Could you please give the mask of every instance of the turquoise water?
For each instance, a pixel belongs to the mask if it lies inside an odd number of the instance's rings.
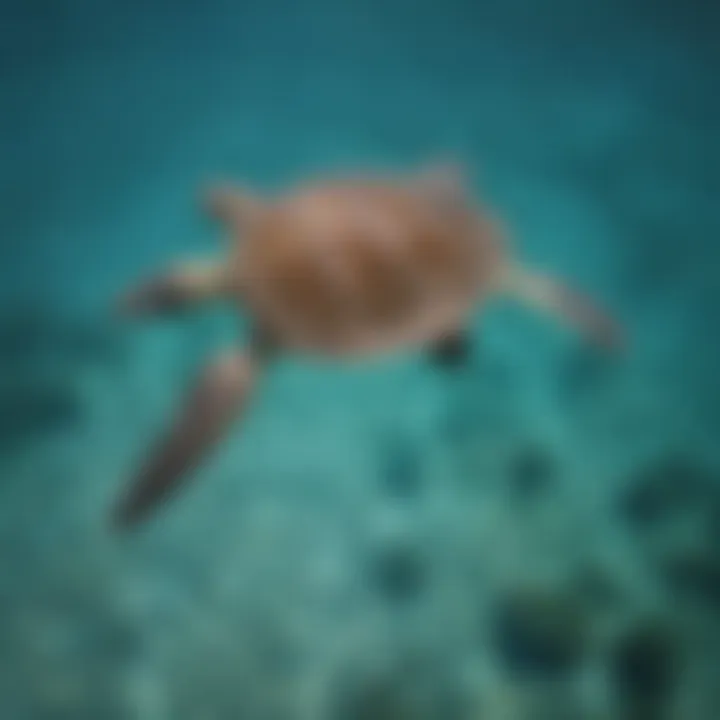
[[[0,717],[9,720],[226,720],[448,719],[491,720],[714,720],[720,669],[720,404],[718,168],[717,12],[710,3],[596,3],[559,0],[238,2],[38,1],[4,5],[0,35],[0,232],[2,237],[0,339]],[[520,254],[559,273],[603,302],[625,324],[631,344],[622,358],[603,358],[559,325],[508,303],[476,317],[471,359],[447,373],[412,351],[357,367],[286,358],[265,378],[252,411],[176,500],[135,532],[117,537],[107,526],[107,510],[155,434],[165,426],[188,381],[219,346],[244,339],[245,322],[210,307],[188,318],[121,324],[107,310],[129,284],[180,255],[215,251],[223,241],[197,205],[199,192],[211,179],[228,177],[266,192],[327,172],[358,168],[409,170],[449,154],[467,166],[473,194],[505,218]]]

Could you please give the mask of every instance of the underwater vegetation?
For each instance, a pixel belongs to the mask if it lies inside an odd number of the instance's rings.
[[[108,326],[105,316],[94,319],[70,316],[43,306],[6,308],[0,317],[0,453],[17,450],[45,436],[60,432],[70,432],[83,421],[83,374],[96,368],[111,368],[115,372],[122,371],[123,347],[120,334]]]

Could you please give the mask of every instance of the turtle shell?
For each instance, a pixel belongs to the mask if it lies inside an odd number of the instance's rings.
[[[288,349],[333,355],[360,355],[433,342],[447,332],[463,327],[482,293],[490,290],[502,258],[498,235],[486,216],[456,195],[420,184],[339,181],[302,189],[263,206],[248,223],[235,251],[234,268],[244,303],[258,323]]]

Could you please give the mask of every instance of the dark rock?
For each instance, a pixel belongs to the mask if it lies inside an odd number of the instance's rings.
[[[387,439],[382,449],[383,461],[381,472],[381,478],[383,486],[388,495],[396,499],[409,500],[416,498],[420,494],[422,487],[422,464],[420,458],[420,449],[407,438],[397,437],[392,437]]]
[[[709,501],[718,501],[720,490],[712,473],[693,459],[679,455],[674,455],[659,460],[642,470],[630,483],[630,488],[620,500],[620,513],[633,527],[642,528],[669,520],[693,507]]]
[[[0,447],[14,446],[23,441],[29,441],[48,433],[75,427],[82,417],[83,413],[82,402],[76,390],[70,384],[59,381],[48,382],[39,380],[34,383],[24,382],[3,384],[0,388]]]
[[[712,548],[677,553],[663,563],[662,572],[671,589],[680,597],[691,597],[702,602],[720,611],[720,553],[713,552]]]
[[[508,483],[511,490],[519,499],[533,499],[550,489],[557,474],[557,469],[555,461],[550,452],[537,445],[531,445],[517,451],[512,458],[508,470]]]
[[[663,718],[663,708],[667,707],[676,688],[679,669],[676,645],[671,635],[660,625],[652,624],[632,631],[618,642],[610,657],[610,669],[620,698],[631,717],[654,718]]]
[[[578,604],[572,600],[543,593],[522,592],[501,601],[495,611],[493,632],[495,648],[501,662],[511,675],[519,679],[551,679],[569,675],[576,669],[584,654],[586,639],[586,626],[584,614]]]
[[[609,572],[591,563],[586,563],[578,568],[574,576],[573,588],[580,601],[586,603],[589,607],[601,611],[613,607],[617,607],[626,599],[622,591]]]
[[[97,364],[117,364],[122,356],[122,339],[117,329],[102,318],[97,320],[64,315],[48,306],[35,305],[7,310],[0,318],[0,447],[14,446],[44,434],[75,426],[82,416],[82,404],[75,382],[77,375],[89,366]]]
[[[720,501],[713,504],[710,510],[709,527],[709,542],[714,551],[720,555]]]
[[[112,617],[95,619],[93,626],[86,627],[79,640],[77,649],[87,657],[93,657],[101,660],[110,668],[121,668],[129,665],[141,656],[145,648],[145,640],[139,627]]]
[[[412,720],[412,705],[404,685],[396,679],[391,677],[374,678],[359,686],[343,689],[339,694],[330,717],[336,720]]]
[[[447,665],[436,661],[417,667],[410,663],[400,663],[394,668],[362,678],[357,677],[349,678],[338,686],[335,702],[330,717],[334,720],[467,720],[477,718],[477,714],[470,715],[467,701]]]
[[[97,319],[66,315],[47,307],[33,306],[17,308],[0,316],[0,366],[3,370],[37,374],[43,368],[52,367],[56,371],[84,367],[90,364],[104,364],[117,365],[124,355],[124,340],[119,326],[103,316]]]
[[[425,587],[428,579],[425,560],[415,548],[408,546],[399,545],[388,547],[380,551],[371,559],[369,571],[371,583],[390,601],[403,603],[417,599]]]
[[[10,311],[0,318],[0,361],[3,367],[24,366],[47,353],[53,345],[53,339],[49,333],[47,319],[43,313],[36,309],[27,308],[10,313]]]
[[[104,365],[116,367],[125,360],[126,348],[125,338],[121,330],[116,323],[101,320],[85,319],[74,319],[66,322],[62,328],[62,333],[58,344],[68,358],[74,358],[76,362]]]

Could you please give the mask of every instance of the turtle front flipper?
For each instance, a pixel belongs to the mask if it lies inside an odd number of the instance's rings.
[[[165,314],[180,312],[202,302],[221,298],[226,292],[226,272],[224,264],[216,261],[203,259],[186,261],[162,274],[142,282],[132,288],[120,298],[117,307],[119,313],[126,316]]]
[[[173,425],[154,450],[114,510],[112,519],[115,528],[126,528],[137,523],[147,516],[179,489],[208,452],[223,438],[232,423],[246,408],[257,378],[267,359],[266,352],[257,344],[247,352],[235,352],[219,357],[205,368]]]
[[[596,346],[607,351],[621,351],[625,346],[626,342],[624,330],[615,319],[584,293],[571,287],[563,281],[538,270],[515,263],[507,265],[500,279],[500,287],[502,291],[532,307],[548,312],[577,329]]]

